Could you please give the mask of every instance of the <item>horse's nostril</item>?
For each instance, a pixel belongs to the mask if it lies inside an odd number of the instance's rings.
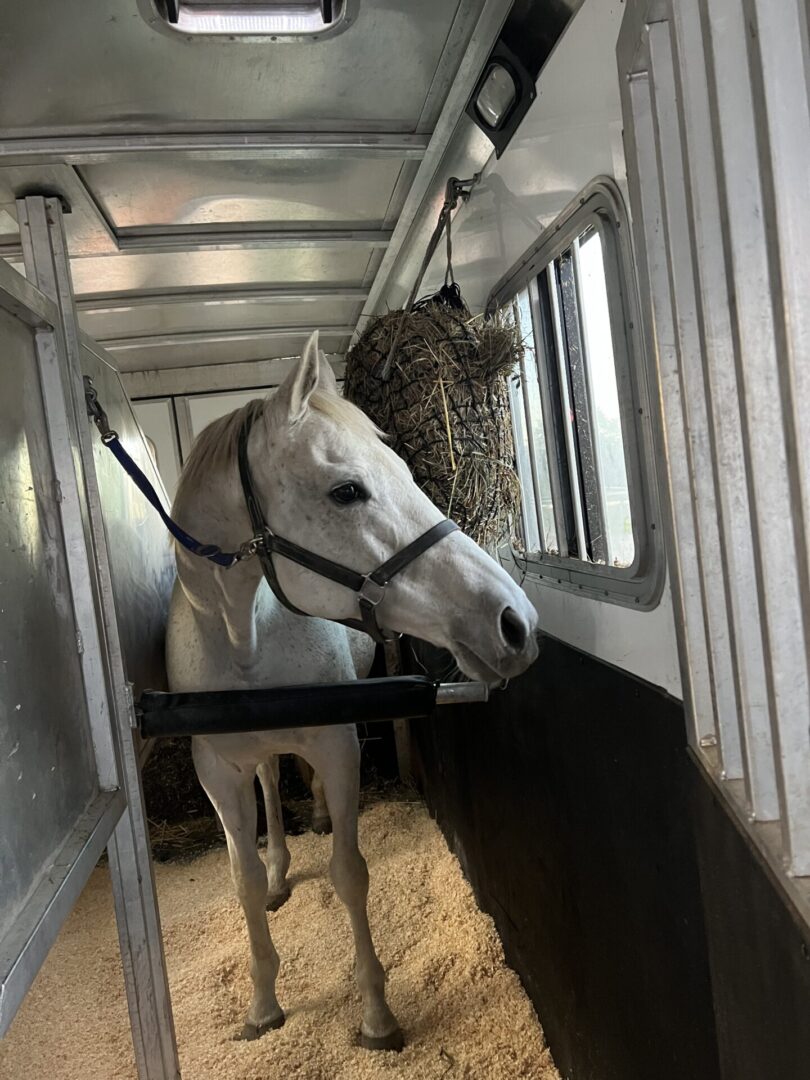
[[[501,614],[501,632],[504,640],[509,647],[516,650],[522,650],[526,644],[529,632],[525,623],[512,608],[508,607]]]

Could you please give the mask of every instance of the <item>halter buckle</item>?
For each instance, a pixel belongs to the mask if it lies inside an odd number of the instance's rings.
[[[117,439],[119,435],[110,427],[107,415],[98,399],[97,391],[90,377],[85,375],[83,379],[87,412],[88,417],[92,419],[99,431],[103,442],[107,444]]]
[[[238,560],[239,561],[255,556],[262,545],[264,539],[260,536],[255,536],[240,545]]]
[[[385,596],[386,584],[381,584],[373,580],[372,575],[365,575],[359,593],[359,599],[372,607],[378,606]]]

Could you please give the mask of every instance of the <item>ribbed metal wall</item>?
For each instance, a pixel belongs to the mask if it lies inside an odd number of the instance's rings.
[[[810,151],[807,8],[802,0],[670,0],[629,4],[618,47],[634,231],[648,331],[660,394],[660,468],[670,494],[670,561],[676,586],[682,666],[692,746],[787,880],[810,876],[810,602],[807,525],[810,500],[810,219],[807,204]],[[806,883],[794,882],[797,900],[807,901]]]

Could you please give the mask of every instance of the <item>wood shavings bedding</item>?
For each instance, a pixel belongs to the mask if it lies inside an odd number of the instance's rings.
[[[252,1043],[234,1041],[250,997],[247,940],[240,908],[233,894],[225,851],[217,849],[191,862],[157,865],[156,872],[183,1080],[387,1080],[559,1080],[530,1003],[515,973],[504,964],[501,944],[491,920],[477,909],[469,885],[423,805],[405,802],[382,802],[369,807],[360,817],[361,847],[371,867],[370,917],[378,951],[388,973],[388,999],[406,1034],[403,1053],[371,1053],[354,1045],[360,1012],[353,976],[353,950],[346,912],[335,896],[327,871],[331,839],[309,833],[291,838],[291,900],[268,918],[282,960],[277,993],[288,1017],[284,1027]],[[0,1076],[5,1080],[136,1080],[107,869],[97,868],[0,1049]]]

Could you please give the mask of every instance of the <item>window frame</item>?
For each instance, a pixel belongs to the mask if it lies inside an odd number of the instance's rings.
[[[533,578],[551,586],[588,595],[604,601],[646,610],[656,607],[662,595],[665,565],[660,528],[646,356],[642,337],[628,219],[619,187],[610,177],[600,176],[591,181],[548,227],[491,291],[486,307],[488,313],[509,305],[523,289],[528,289],[546,449],[559,554],[547,553],[543,536],[540,551],[523,554],[512,548],[512,557]],[[562,498],[561,486],[572,487],[571,456],[574,450],[570,425],[561,425],[554,415],[554,400],[548,380],[569,367],[563,341],[562,312],[556,310],[556,294],[549,289],[547,275],[556,272],[555,263],[591,225],[597,230],[602,246],[627,482],[635,553],[633,562],[628,568],[590,562],[569,553],[567,538],[576,533],[578,550],[588,546],[579,491]],[[574,522],[562,520],[573,505]],[[575,477],[581,480],[579,458]]]

